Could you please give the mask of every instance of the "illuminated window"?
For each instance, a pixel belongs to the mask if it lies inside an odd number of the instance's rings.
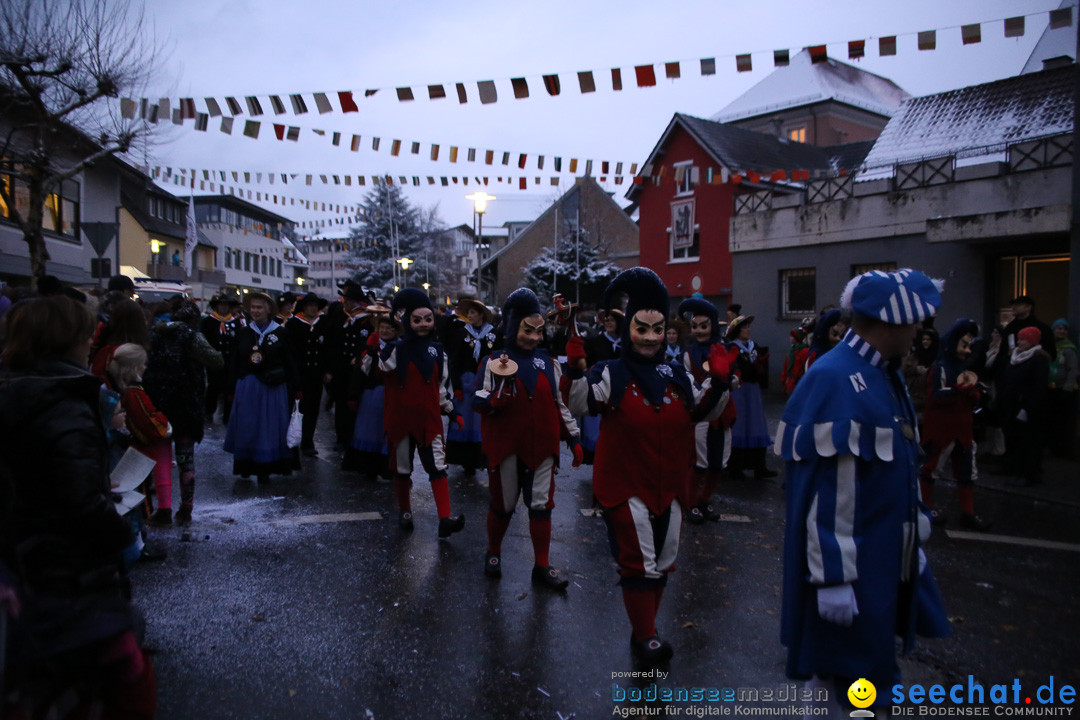
[[[787,139],[793,142],[806,143],[806,130],[805,126],[795,128],[792,128],[787,131]]]

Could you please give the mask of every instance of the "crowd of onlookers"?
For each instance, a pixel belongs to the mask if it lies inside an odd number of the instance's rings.
[[[334,445],[344,469],[389,480],[395,467],[383,422],[385,399],[382,377],[372,368],[407,329],[386,304],[347,282],[335,304],[310,295],[219,294],[204,311],[183,296],[148,306],[134,300],[132,281],[118,275],[101,297],[90,297],[49,277],[32,294],[5,287],[0,299],[0,587],[0,618],[17,618],[4,633],[24,712],[57,700],[51,694],[73,678],[95,691],[78,697],[129,717],[150,716],[155,695],[153,670],[138,641],[139,621],[130,603],[126,574],[132,563],[163,556],[145,543],[146,527],[192,522],[195,493],[195,447],[219,412],[235,474],[262,482],[301,469],[301,458],[320,454],[313,438],[318,417],[332,407]],[[1044,442],[1055,454],[1072,455],[1076,431],[1078,356],[1066,319],[1047,326],[1035,317],[1031,296],[1014,298],[1010,322],[984,329],[965,317],[941,332],[926,322],[901,367],[919,418],[925,462],[919,478],[924,501],[932,507],[935,479],[947,473],[956,481],[962,524],[981,531],[989,524],[974,512],[975,457],[997,460],[1016,485],[1040,483]],[[762,390],[767,388],[769,351],[750,340],[752,317],[733,304],[724,320],[710,303],[691,297],[666,322],[664,357],[701,382],[716,344],[726,347],[736,376],[724,414],[698,425],[698,453],[688,522],[701,523],[719,519],[710,502],[722,478],[775,476],[765,463],[770,434],[765,424]],[[480,302],[467,298],[433,317],[432,335],[446,352],[452,423],[446,438],[445,460],[471,473],[486,466],[475,399],[482,362],[506,342],[499,316]],[[572,314],[558,297],[539,344],[565,364],[569,340],[590,367],[619,357],[626,336],[618,309]],[[809,368],[845,336],[851,316],[832,308],[792,329],[780,376],[783,392],[791,394]],[[149,499],[122,515],[114,509],[109,472],[131,450],[154,462],[144,488]],[[579,417],[581,459],[590,464],[596,447],[598,420]],[[174,468],[180,497],[173,503]],[[290,428],[295,412],[302,426]]]

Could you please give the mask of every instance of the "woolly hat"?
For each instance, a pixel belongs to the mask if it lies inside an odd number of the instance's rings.
[[[710,302],[700,297],[691,296],[681,302],[678,308],[678,315],[689,322],[696,316],[707,316],[711,321],[711,334],[710,339],[714,341],[719,339],[721,335],[721,326],[727,324],[719,321],[719,310]]]
[[[536,295],[530,288],[519,288],[510,294],[505,301],[502,309],[503,327],[503,336],[509,345],[514,346],[517,334],[522,319],[541,313],[539,301]]]
[[[642,310],[657,310],[666,318],[669,312],[669,294],[664,284],[657,274],[648,268],[635,267],[623,271],[613,279],[604,292],[603,304],[606,309],[615,306],[619,293],[626,293],[628,297],[625,313],[626,318],[632,319],[636,313]],[[625,348],[631,347],[630,334],[631,321],[622,324],[621,336]]]
[[[1025,340],[1032,346],[1039,346],[1041,343],[1041,330],[1038,328],[1033,326],[1029,326],[1018,331],[1017,335],[1019,339]]]
[[[1064,318],[1059,318],[1052,323],[1051,328],[1052,330],[1056,330],[1059,327],[1064,327],[1067,329],[1070,327],[1068,321]]]
[[[932,280],[923,273],[906,267],[896,272],[874,270],[857,276],[848,282],[841,297],[841,307],[850,310],[856,314],[872,318],[891,325],[910,325],[933,317],[941,305],[941,291],[944,285],[944,280]]]

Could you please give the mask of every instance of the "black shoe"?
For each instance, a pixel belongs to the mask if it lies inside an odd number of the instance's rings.
[[[161,561],[165,559],[167,555],[164,550],[156,549],[152,549],[148,546],[144,546],[142,550],[140,551],[139,560],[151,562]]]
[[[313,447],[309,447],[302,450],[302,454],[307,457],[314,457],[320,455],[317,449]]]
[[[454,533],[461,531],[465,524],[465,518],[463,514],[459,516],[450,516],[440,519],[439,523],[438,538],[447,538]]]
[[[963,527],[980,532],[984,532],[990,527],[990,523],[986,521],[974,514],[963,514],[961,516],[960,523]]]
[[[946,516],[937,510],[931,510],[930,515],[931,524],[935,526],[942,526],[946,524]]]
[[[692,507],[687,514],[687,521],[695,525],[699,525],[704,523],[705,519],[699,506]]]
[[[778,476],[778,472],[765,467],[755,470],[754,475],[754,479],[766,479],[773,478]]]
[[[147,519],[146,523],[151,526],[160,527],[164,527],[171,526],[173,523],[172,510],[167,508],[159,508]]]
[[[534,585],[547,588],[559,592],[565,591],[570,582],[560,577],[557,570],[549,565],[545,567],[534,565],[531,578]]]
[[[711,522],[718,522],[720,519],[720,514],[716,512],[710,504],[706,503],[700,503],[697,508],[701,514],[704,520]]]
[[[1007,485],[1019,487],[1030,487],[1040,483],[1040,480],[1027,477],[1018,476],[1012,480],[1006,482]]]
[[[487,577],[495,579],[501,578],[501,556],[487,551],[485,561],[484,573]]]
[[[187,525],[191,523],[192,517],[192,511],[191,507],[182,506],[177,512],[175,516],[176,522],[181,525]]]
[[[399,527],[403,530],[408,531],[412,531],[414,528],[413,520],[411,511],[401,511],[399,514]]]
[[[257,482],[260,484],[265,484],[269,482],[269,474],[257,474]]]
[[[727,479],[735,481],[746,480],[747,478],[743,470],[735,468],[737,469],[729,469],[727,472]]]
[[[632,656],[643,665],[649,667],[654,667],[672,658],[673,650],[670,644],[656,636],[647,639],[641,642],[636,642],[631,634],[630,645]]]

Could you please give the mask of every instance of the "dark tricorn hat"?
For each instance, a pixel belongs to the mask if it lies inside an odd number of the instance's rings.
[[[291,303],[295,304],[297,299],[296,295],[290,291],[287,291],[278,296],[277,303],[279,307],[284,304]]]
[[[315,304],[316,306],[321,308],[323,305],[323,299],[313,292],[309,292],[296,301],[295,306],[298,310],[304,306],[310,304]]]
[[[503,336],[513,345],[522,319],[541,313],[539,301],[536,295],[530,288],[519,288],[510,294],[505,301],[502,309],[503,325]]]
[[[370,299],[361,286],[348,280],[346,284],[342,286],[341,294],[343,298],[366,304],[370,302]]]

